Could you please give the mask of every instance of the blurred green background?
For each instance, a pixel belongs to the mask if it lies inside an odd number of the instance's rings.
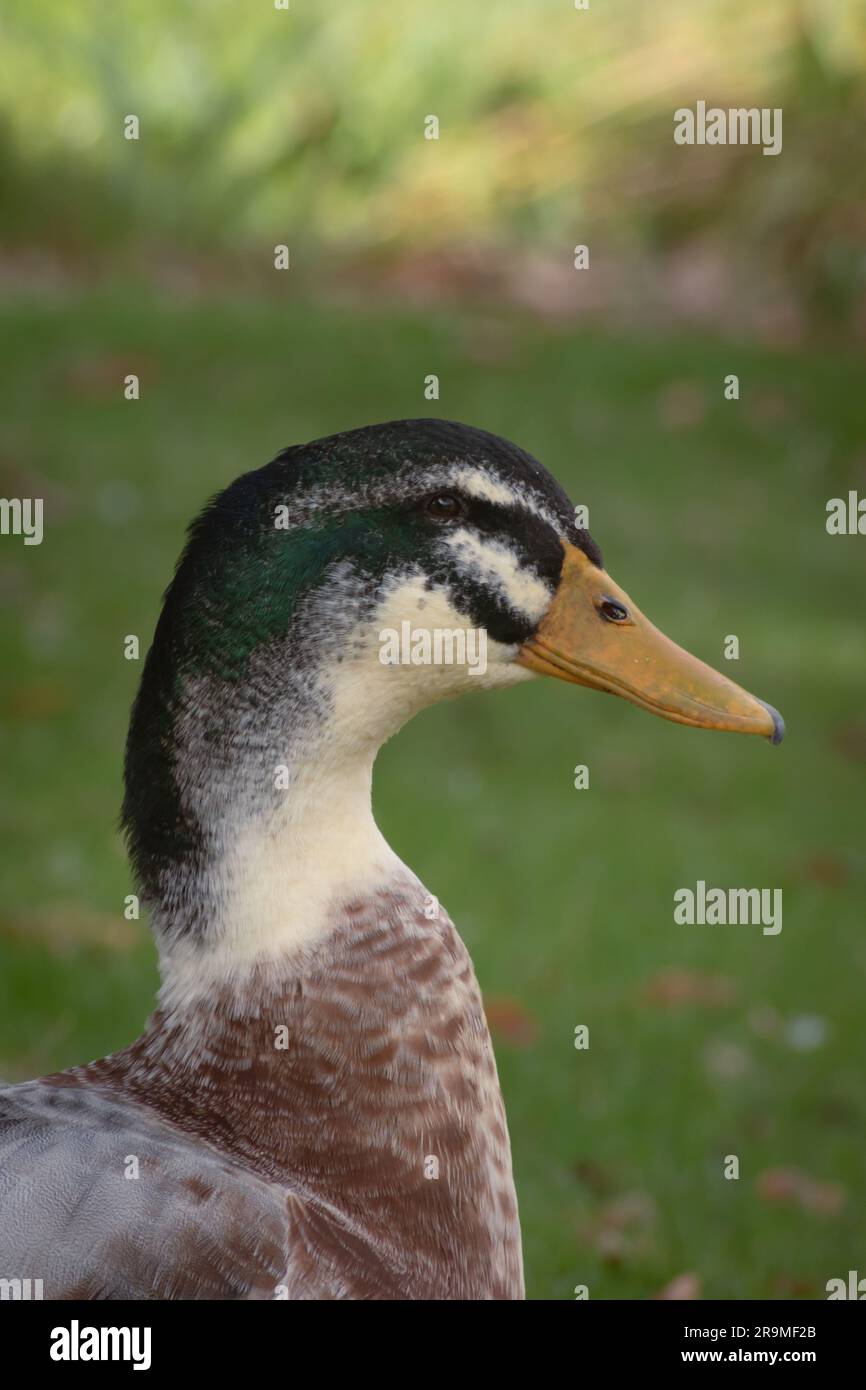
[[[46,12],[14,0],[6,6],[0,126],[0,495],[45,497],[45,544],[0,537],[0,863],[0,1075],[16,1080],[118,1049],[140,1030],[158,982],[145,926],[123,920],[123,897],[133,890],[116,826],[125,727],[140,668],[122,657],[127,632],[148,640],[188,521],[212,492],[290,443],[379,420],[432,413],[497,431],[531,450],[586,504],[609,571],[671,636],[782,709],[790,731],[782,748],[680,728],[584,690],[544,682],[427,711],[384,750],[377,768],[377,812],[388,839],[450,911],[473,953],[494,1034],[513,1140],[530,1298],[569,1298],[579,1282],[595,1297],[823,1298],[827,1279],[866,1270],[864,1042],[864,538],[826,535],[826,500],[866,486],[863,233],[866,16],[862,4],[721,3],[596,6],[498,1],[475,14],[463,4],[343,3],[335,13],[198,3],[58,4]],[[784,107],[784,150],[773,160],[753,148],[681,149],[672,142],[673,109],[696,102]],[[784,928],[674,926],[673,890],[702,878],[710,885],[782,887]],[[572,270],[574,244],[590,245],[590,271]],[[290,245],[292,270],[273,270],[273,246]],[[141,400],[122,399],[126,373],[141,375]],[[590,791],[573,790],[575,764],[590,765]],[[723,662],[724,637],[740,637],[740,662]],[[140,116],[140,141],[121,138],[128,113]],[[723,399],[723,378],[738,373],[740,401]],[[440,141],[423,140],[426,115],[440,116]],[[740,1181],[723,1180],[727,1154],[740,1156]],[[424,400],[427,374],[440,376],[440,400]],[[590,1025],[589,1051],[572,1047],[579,1023]]]

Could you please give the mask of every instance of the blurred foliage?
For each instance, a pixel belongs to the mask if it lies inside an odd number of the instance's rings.
[[[482,9],[457,0],[407,6],[396,0],[346,0],[324,10],[293,0],[290,11],[218,0],[127,0],[121,5],[70,0],[39,8],[27,0],[6,0],[0,116],[0,236],[7,245],[47,245],[70,260],[171,246],[204,258],[286,240],[303,262],[334,246],[383,254],[469,242],[547,247],[566,259],[577,240],[619,256],[668,254],[693,241],[723,246],[725,256],[779,279],[810,325],[846,327],[863,317],[866,181],[862,153],[866,99],[866,11],[861,0],[761,0],[600,4],[577,12],[568,0],[500,0]],[[785,149],[771,160],[754,148],[687,149],[673,144],[673,110],[701,98],[718,105],[782,106]],[[140,141],[123,139],[123,117],[133,112],[141,119]],[[441,120],[439,142],[422,138],[428,113]]]

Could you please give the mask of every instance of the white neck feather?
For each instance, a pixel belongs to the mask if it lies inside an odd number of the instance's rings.
[[[350,762],[309,763],[298,769],[283,807],[268,821],[246,823],[227,847],[220,869],[225,906],[217,939],[206,945],[183,939],[166,947],[161,962],[164,984],[160,1000],[174,1004],[209,991],[216,982],[241,984],[257,965],[300,957],[332,930],[343,904],[370,894],[396,880],[414,878],[382,836],[374,820],[371,805],[372,755],[366,752]]]

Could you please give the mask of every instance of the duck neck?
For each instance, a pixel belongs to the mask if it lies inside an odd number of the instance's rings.
[[[155,661],[165,644],[154,643],[133,714],[127,751],[124,817],[131,854],[160,950],[166,987],[193,988],[198,975],[205,986],[242,975],[256,962],[290,959],[312,946],[325,933],[337,905],[388,883],[402,867],[376,827],[371,808],[372,767],[378,748],[399,721],[382,701],[358,705],[363,683],[319,657],[304,665],[296,633],[280,645],[269,644],[252,653],[241,679],[229,680],[212,672],[177,676],[168,663]]]
[[[233,790],[204,821],[207,852],[175,866],[163,879],[161,896],[153,912],[164,984],[162,998],[174,1005],[183,997],[199,998],[224,981],[241,981],[261,966],[285,975],[302,969],[311,952],[333,931],[347,902],[365,900],[399,880],[412,877],[378,831],[370,804],[374,749],[340,747],[338,739],[295,747],[287,761],[247,754],[243,767],[231,780]],[[194,906],[198,930],[177,932],[177,922]]]

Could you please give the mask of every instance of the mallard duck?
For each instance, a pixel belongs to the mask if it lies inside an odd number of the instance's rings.
[[[157,1009],[140,1038],[112,1056],[0,1092],[0,1273],[42,1278],[45,1298],[188,1299],[520,1299],[524,1293],[520,1232],[506,1119],[484,1012],[470,957],[446,913],[383,839],[371,812],[371,771],[379,747],[422,707],[467,690],[510,686],[544,674],[614,694],[681,724],[782,738],[779,714],[662,636],[613,580],[564,491],[537,460],[502,438],[459,424],[423,418],[375,425],[288,449],[218,494],[195,521],[159,618],[132,712],[126,755],[123,818],[130,856],[159,948],[162,984]],[[382,660],[386,634],[405,631],[471,631],[484,636],[485,663],[441,658]]]

